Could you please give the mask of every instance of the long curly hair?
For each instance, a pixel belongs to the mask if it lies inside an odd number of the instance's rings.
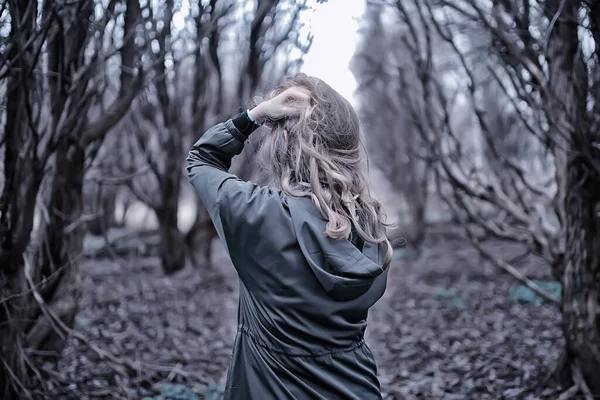
[[[258,160],[271,185],[292,196],[311,197],[322,217],[327,221],[325,235],[335,239],[349,239],[353,228],[364,241],[372,243],[385,243],[387,247],[384,270],[390,265],[393,251],[386,234],[387,226],[380,202],[370,196],[365,162],[367,156],[361,151],[360,124],[357,114],[350,103],[322,80],[302,74],[286,77],[279,87],[255,102],[267,100],[294,86],[302,86],[311,92],[311,105],[299,117],[266,123],[272,131],[264,135],[258,155]]]

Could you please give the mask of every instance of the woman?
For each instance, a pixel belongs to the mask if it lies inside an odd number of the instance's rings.
[[[321,80],[300,74],[288,79],[256,107],[208,130],[192,148],[187,159],[190,183],[196,188],[227,250],[240,278],[238,329],[228,373],[225,399],[355,399],[359,400],[382,399],[374,358],[364,339],[368,309],[384,294],[392,250],[386,235],[380,203],[370,197],[360,149],[359,120],[350,103]],[[262,163],[271,179],[268,187],[242,181],[228,171],[233,157],[241,152],[249,135],[265,121],[271,130],[266,134],[261,147]]]

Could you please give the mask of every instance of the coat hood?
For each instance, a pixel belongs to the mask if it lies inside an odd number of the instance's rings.
[[[351,300],[361,296],[369,290],[376,278],[384,272],[382,267],[385,257],[384,244],[374,244],[365,242],[361,252],[350,240],[333,239],[325,236],[326,222],[320,215],[311,198],[288,198],[288,204],[296,236],[302,252],[310,267],[320,283],[330,296],[338,300]]]

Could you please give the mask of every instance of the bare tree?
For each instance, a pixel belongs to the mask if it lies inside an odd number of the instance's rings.
[[[180,78],[180,63],[185,54],[175,52],[176,37],[172,33],[172,25],[175,4],[173,0],[167,0],[154,7],[149,7],[149,15],[144,24],[146,40],[153,43],[146,56],[153,67],[154,77],[152,85],[135,101],[133,109],[128,118],[127,130],[132,132],[131,139],[135,141],[133,155],[138,153],[150,168],[150,175],[132,182],[131,188],[142,201],[153,209],[158,221],[160,237],[160,254],[164,271],[169,274],[180,270],[185,266],[184,241],[177,224],[182,170],[181,162],[184,152],[184,134],[186,127],[180,113],[186,93],[181,93],[176,86]],[[136,162],[136,156],[131,159],[122,161],[129,167]],[[146,184],[139,185],[140,181]]]
[[[220,3],[221,10],[217,13],[217,1],[212,0],[208,9],[198,2],[198,12],[194,19],[194,24],[197,38],[206,37],[204,41],[199,41],[194,52],[195,68],[192,75],[193,85],[192,101],[190,103],[190,112],[192,116],[190,130],[193,141],[195,136],[205,131],[215,116],[219,116],[223,111],[226,93],[224,84],[223,57],[219,52],[223,31],[232,23],[222,18],[234,10],[234,4],[230,2],[224,6]],[[195,219],[185,237],[185,244],[191,259],[196,265],[210,266],[212,240],[217,236],[208,214],[198,200]],[[211,29],[206,28],[207,22],[211,23]]]
[[[136,67],[136,49],[133,38],[140,10],[138,0],[110,1],[102,14],[95,13],[96,2],[91,0],[69,3],[10,0],[1,4],[9,12],[0,14],[4,24],[10,24],[10,35],[2,51],[0,77],[7,94],[6,107],[2,111],[5,122],[2,140],[4,165],[0,206],[0,334],[0,393],[9,398],[21,393],[31,396],[29,389],[35,368],[24,348],[59,353],[76,314],[80,292],[78,258],[82,246],[85,218],[82,214],[82,188],[87,148],[101,139],[119,121],[142,86],[144,75]],[[122,46],[107,49],[103,41],[113,34],[108,23],[119,13],[125,12]],[[120,91],[110,97],[107,82],[107,67],[116,57],[120,58]],[[36,226],[34,219],[37,201],[42,211],[42,221]]]
[[[397,230],[391,234],[394,239],[407,237],[409,246],[418,248],[424,238],[426,223],[426,206],[428,198],[428,178],[430,174],[429,162],[423,158],[423,145],[414,122],[402,103],[404,87],[400,85],[399,73],[412,66],[404,60],[410,59],[409,50],[401,41],[397,40],[400,33],[394,30],[392,23],[382,21],[384,14],[383,5],[378,3],[367,3],[360,43],[353,57],[352,68],[358,85],[357,94],[359,114],[367,132],[365,136],[367,149],[374,163],[404,202]],[[413,87],[412,91],[419,91],[420,87]],[[420,118],[427,117],[421,114]]]
[[[139,170],[131,171],[124,171],[121,167],[123,157],[132,157],[121,151],[114,151],[118,149],[124,149],[126,139],[123,134],[122,124],[118,124],[101,142],[96,143],[88,153],[85,178],[83,187],[84,205],[84,213],[90,217],[86,221],[87,232],[94,235],[104,235],[108,241],[108,232],[111,227],[122,228],[125,223],[126,214],[130,207],[138,199],[130,191],[127,184],[135,177],[145,172],[144,167]]]
[[[266,86],[275,83],[284,75],[291,72],[299,66],[302,59],[276,59],[294,48],[300,50],[301,55],[309,50],[312,40],[312,36],[302,37],[300,33],[301,24],[300,19],[302,12],[308,9],[308,1],[257,0],[255,11],[251,14],[246,14],[244,27],[238,44],[248,49],[241,53],[241,60],[237,82],[237,101],[243,103]]]
[[[435,167],[438,191],[462,223],[472,242],[486,259],[509,273],[549,300],[561,304],[566,347],[563,359],[557,371],[563,383],[576,385],[587,398],[600,394],[600,296],[598,292],[600,269],[599,227],[600,193],[596,188],[600,185],[600,150],[598,131],[598,71],[599,53],[594,48],[600,43],[599,8],[598,2],[548,0],[535,2],[526,0],[499,0],[488,3],[471,0],[451,1],[412,0],[389,2],[389,12],[399,12],[407,27],[402,39],[409,48],[413,69],[406,69],[401,81],[406,90],[419,81],[421,92],[404,91],[404,104],[411,114]],[[490,254],[484,245],[489,238],[499,238],[525,244],[528,252],[545,257],[563,288],[560,301],[539,288],[512,266],[514,259],[499,259]],[[491,165],[464,152],[468,141],[479,142],[480,153],[493,158]],[[526,137],[523,141],[509,139],[513,130]],[[413,105],[419,102],[424,105],[428,119],[421,119],[422,110]],[[442,43],[446,51],[432,51],[435,40]],[[489,102],[490,87],[498,101]],[[493,114],[504,106],[501,119]],[[453,61],[449,69],[447,62],[448,55]]]

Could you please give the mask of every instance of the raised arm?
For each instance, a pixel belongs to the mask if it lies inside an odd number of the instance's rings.
[[[228,236],[237,231],[240,226],[256,220],[257,213],[264,211],[264,200],[273,196],[269,188],[262,188],[250,182],[244,182],[228,171],[233,157],[241,153],[248,136],[266,120],[274,120],[299,115],[300,109],[308,103],[310,96],[304,89],[292,88],[271,99],[258,105],[253,109],[208,129],[192,147],[187,158],[187,168],[189,180],[198,193],[201,201],[208,211],[218,233],[227,247]]]
[[[250,184],[242,181],[235,175],[227,171],[231,166],[232,158],[242,152],[244,144],[248,137],[258,126],[249,119],[247,113],[242,113],[234,118],[215,125],[206,131],[192,147],[186,159],[188,175],[190,182],[197,191],[201,201],[206,208],[220,236],[224,240],[222,225],[218,210],[219,205],[225,192],[231,190],[251,190]]]

